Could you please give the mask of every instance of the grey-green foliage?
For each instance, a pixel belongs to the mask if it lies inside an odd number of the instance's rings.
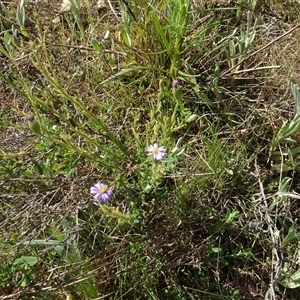
[[[273,141],[273,142],[271,146],[271,151],[275,150],[276,147],[283,141],[288,139],[300,129],[300,93],[299,88],[297,84],[291,83],[291,90],[294,98],[296,110],[296,113],[293,119],[289,121],[285,121]]]

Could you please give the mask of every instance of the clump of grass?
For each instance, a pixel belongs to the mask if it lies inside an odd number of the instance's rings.
[[[296,223],[299,196],[294,190],[298,179],[297,114],[292,121],[280,112],[287,100],[286,86],[278,93],[278,103],[267,97],[280,87],[280,82],[271,81],[275,71],[279,73],[276,50],[268,55],[274,58],[265,63],[261,58],[272,47],[279,44],[286,34],[272,42],[265,38],[287,25],[278,21],[278,30],[265,22],[262,7],[255,1],[245,6],[239,1],[228,5],[185,1],[154,1],[150,3],[141,0],[97,3],[99,11],[93,10],[90,1],[71,1],[65,12],[57,16],[52,3],[39,7],[32,3],[19,2],[17,6],[1,4],[0,27],[3,34],[0,49],[4,67],[0,74],[2,99],[10,99],[1,103],[0,184],[2,191],[0,207],[1,225],[1,257],[6,263],[1,266],[0,290],[6,299],[26,298],[85,299],[242,299],[246,297],[297,297],[298,278],[297,251],[298,233]],[[292,84],[289,104],[295,99],[298,114],[299,93],[297,84]],[[272,3],[274,9],[282,10],[277,3]]]

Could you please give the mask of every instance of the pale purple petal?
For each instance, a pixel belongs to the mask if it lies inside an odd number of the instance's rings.
[[[101,195],[102,194],[99,193],[95,194],[94,199],[95,201],[99,201],[101,199]]]
[[[93,186],[92,186],[90,190],[90,193],[93,194],[97,194],[99,190],[99,187]]]

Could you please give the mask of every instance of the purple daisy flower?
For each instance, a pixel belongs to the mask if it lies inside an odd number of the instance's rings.
[[[166,153],[166,149],[162,146],[160,148],[156,142],[154,145],[151,145],[146,148],[147,154],[149,156],[154,156],[152,157],[156,160],[160,160],[165,157]]]
[[[105,202],[109,201],[113,194],[112,190],[109,189],[108,185],[102,184],[103,183],[98,183],[96,184],[90,188],[90,193],[93,194],[94,194],[94,201],[98,202],[100,200],[104,202]]]

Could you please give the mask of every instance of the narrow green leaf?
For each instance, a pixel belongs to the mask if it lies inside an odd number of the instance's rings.
[[[19,243],[18,245],[31,246],[54,246],[63,244],[59,241],[57,240],[30,240],[32,241],[27,241]]]
[[[130,219],[130,215],[129,213],[125,214],[120,211],[118,207],[111,207],[106,205],[102,205],[101,208],[102,212],[108,216],[112,217],[117,219],[119,223],[129,221]]]
[[[169,53],[170,50],[170,43],[169,43],[164,30],[163,29],[161,25],[158,17],[154,10],[153,12],[152,10],[151,14],[156,30],[161,39],[162,42],[166,50],[167,49]]]
[[[299,86],[297,84],[291,83],[291,89],[293,96],[293,97],[295,101],[297,114],[300,114],[300,93]]]
[[[232,223],[235,218],[235,217],[239,215],[239,211],[235,210],[234,209],[231,213],[231,211],[227,211],[225,219],[225,223],[228,224]]]
[[[122,35],[122,37],[125,43],[128,47],[131,47],[132,43],[131,44],[131,39],[129,34],[128,31],[124,25],[119,25],[119,27],[118,27]]]
[[[289,197],[300,200],[300,194],[293,193],[289,192],[279,192],[274,195],[283,196]]]
[[[161,69],[155,68],[148,66],[136,66],[129,68],[121,70],[121,71],[111,76],[100,83],[100,85],[102,85],[110,81],[127,73],[140,70],[146,70],[161,71],[159,72],[163,71]]]
[[[294,224],[293,223],[290,227],[287,235],[284,239],[282,243],[282,247],[284,247],[288,246],[288,245],[293,239],[298,238],[299,238],[299,234],[297,233],[298,229],[298,226]]]
[[[5,48],[0,44],[0,52],[4,54],[7,58],[11,59],[11,55],[5,50],[7,49],[3,49]]]
[[[291,154],[296,155],[294,154],[299,154],[300,152],[300,147],[296,147],[290,150],[290,152]]]

